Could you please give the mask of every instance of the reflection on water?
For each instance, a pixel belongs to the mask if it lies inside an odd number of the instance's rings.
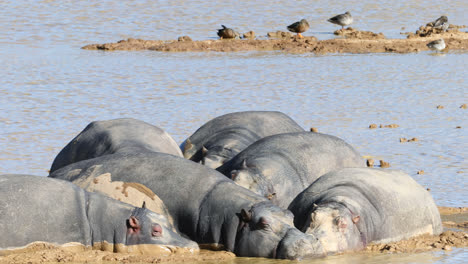
[[[312,27],[304,34],[328,39],[337,27],[325,21],[331,16],[349,10],[355,18],[353,26],[399,38],[402,26],[409,32],[445,13],[453,24],[463,24],[467,8],[466,1],[352,1],[345,2],[313,1],[225,1],[221,4],[211,1],[104,1],[95,2],[77,1],[3,1],[0,13],[0,112],[0,173],[27,173],[46,176],[55,154],[91,121],[123,117],[137,118],[164,128],[180,143],[210,118],[230,112],[248,110],[277,110],[288,114],[306,129],[316,127],[319,131],[341,137],[354,146],[364,155],[390,162],[392,168],[405,170],[424,186],[430,188],[438,205],[466,206],[468,202],[467,111],[458,107],[468,101],[466,70],[468,66],[468,54],[463,52],[404,54],[335,55],[287,54],[280,52],[210,53],[107,52],[79,50],[84,44],[110,42],[129,37],[152,39],[174,39],[181,35],[188,35],[195,39],[214,38],[221,23],[241,31],[254,30],[260,37],[272,30],[285,30],[285,26],[301,18],[306,18]],[[459,262],[468,255],[464,250],[445,253],[431,253],[405,256],[384,256],[362,261],[363,256],[329,257],[324,261],[349,262],[361,261],[372,262]],[[369,124],[398,124],[399,128],[368,129]],[[419,138],[417,142],[399,143],[400,137]],[[444,109],[436,109],[436,105],[443,105]],[[425,174],[415,174],[424,169]]]

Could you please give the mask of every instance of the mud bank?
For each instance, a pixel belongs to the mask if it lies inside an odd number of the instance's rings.
[[[98,250],[87,250],[77,247],[58,247],[45,243],[34,243],[34,244],[19,252],[0,257],[0,263],[29,263],[33,264],[40,263],[60,262],[67,263],[94,263],[98,262],[117,263],[152,263],[175,262],[220,262],[235,258],[235,254],[225,251],[217,251],[201,250],[193,253],[185,251],[175,252],[171,254],[152,256],[136,254],[122,253],[116,253]],[[364,251],[359,253],[415,253],[438,250],[450,251],[455,247],[468,247],[468,234],[463,223],[468,223],[468,207],[438,207],[444,224],[445,228],[451,228],[455,227],[459,230],[448,230],[437,236],[424,235],[392,243],[378,244],[369,244]]]
[[[104,50],[108,51],[119,50],[135,51],[140,50],[149,50],[167,52],[206,52],[210,51],[221,52],[262,51],[281,51],[291,53],[313,53],[317,54],[338,53],[381,53],[385,52],[402,53],[418,52],[428,50],[426,44],[431,41],[437,39],[444,38],[449,50],[468,50],[468,33],[456,31],[444,32],[426,37],[415,37],[404,39],[387,39],[382,35],[366,32],[345,29],[339,34],[349,35],[349,38],[323,40],[319,41],[314,37],[306,37],[302,39],[295,37],[289,37],[270,39],[234,39],[230,40],[174,41],[132,39],[132,38],[114,43],[98,44],[93,44],[82,47],[82,49],[91,50]]]
[[[116,253],[98,250],[81,250],[62,248],[56,247],[52,245],[44,243],[37,243],[29,249],[33,251],[7,255],[8,256],[0,257],[0,263],[10,263],[15,264],[26,263],[30,264],[47,263],[99,263],[103,262],[112,263],[151,263],[174,262],[187,262],[187,263],[208,261],[211,262],[219,262],[235,258],[235,254],[224,251],[214,251],[202,250],[198,253],[178,253],[167,255],[150,256],[144,255],[121,253]]]

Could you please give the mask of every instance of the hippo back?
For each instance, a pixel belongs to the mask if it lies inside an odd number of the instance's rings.
[[[331,171],[349,167],[365,167],[365,162],[361,155],[350,145],[341,139],[330,135],[310,132],[298,132],[273,135],[262,139],[254,143],[222,166],[218,170],[242,186],[267,197],[275,194],[275,200],[280,207],[287,207],[294,197],[320,176]],[[263,191],[255,190],[251,183],[252,181],[269,186]],[[243,177],[248,173],[249,177]]]
[[[23,175],[15,175],[0,175],[0,226],[0,232],[3,236],[0,240],[0,249],[20,247],[36,241],[52,242],[56,244],[65,244],[71,242],[78,242],[86,246],[91,245],[91,231],[89,223],[86,217],[85,207],[86,193],[78,187],[68,182],[64,181],[37,176]]]
[[[142,121],[130,118],[121,118],[104,121],[96,121],[92,122],[69,143],[63,148],[54,160],[50,170],[52,172],[60,168],[72,163],[105,155],[117,153],[159,152],[166,153],[182,157],[182,153],[178,145],[167,132],[157,127]]]
[[[226,160],[228,160],[254,142],[264,137],[276,134],[294,132],[304,131],[295,121],[283,113],[274,111],[245,111],[226,114],[215,118],[201,126],[197,131],[181,144],[185,158],[198,162],[202,160],[203,156],[202,149],[204,147],[215,152],[216,155],[221,155]]]

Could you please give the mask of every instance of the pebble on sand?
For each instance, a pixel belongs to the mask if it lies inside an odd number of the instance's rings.
[[[386,168],[390,167],[390,164],[389,163],[382,160],[380,160],[380,167],[382,168]]]
[[[254,31],[251,31],[244,33],[243,36],[244,39],[254,39],[255,37],[255,33]]]
[[[179,42],[186,41],[192,41],[192,39],[188,36],[182,36],[178,37],[178,39]]]

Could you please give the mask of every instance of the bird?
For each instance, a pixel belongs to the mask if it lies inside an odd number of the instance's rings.
[[[440,39],[430,42],[426,45],[429,49],[438,51],[442,51],[446,46],[445,41],[443,39]]]
[[[448,29],[449,25],[447,16],[441,16],[433,22],[433,27],[437,29],[442,29],[440,30],[446,31]]]
[[[240,36],[237,32],[230,28],[225,27],[227,26],[221,25],[222,27],[222,29],[218,29],[217,35],[222,39],[231,39],[236,38]]]
[[[349,11],[347,11],[347,12],[343,14],[337,15],[327,20],[329,22],[342,26],[342,30],[344,27],[345,26],[350,25],[353,21],[353,19]]]
[[[297,35],[299,38],[303,38],[303,36],[301,34],[309,29],[309,24],[307,20],[305,19],[301,19],[301,20],[292,24],[288,26],[287,27],[288,30],[292,32],[297,33]]]

